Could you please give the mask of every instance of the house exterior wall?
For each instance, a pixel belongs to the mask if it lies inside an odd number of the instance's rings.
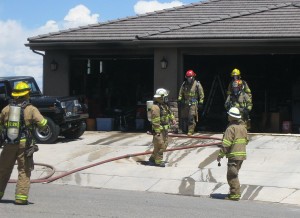
[[[177,48],[156,48],[154,51],[154,91],[158,88],[164,88],[170,91],[169,98],[171,100],[175,100],[177,99],[178,91],[178,82],[179,84],[178,78],[179,64],[178,59],[179,59],[178,55]],[[163,57],[167,60],[168,64],[167,68],[162,70],[161,65],[161,61]]]
[[[59,51],[55,51],[57,52],[46,52],[44,60],[44,66],[43,93],[44,95],[57,96],[66,96],[70,95],[69,90],[69,67],[70,69],[69,62],[69,56]],[[50,68],[51,62],[54,60],[58,65],[58,67],[56,71],[52,71]]]

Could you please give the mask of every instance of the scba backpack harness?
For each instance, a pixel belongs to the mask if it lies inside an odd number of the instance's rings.
[[[9,112],[6,130],[6,143],[11,144],[19,144],[21,139],[26,138],[26,145],[30,145],[32,142],[32,135],[30,130],[25,124],[24,115],[24,111],[26,107],[31,104],[29,102],[25,101],[21,105],[14,103],[16,102],[11,102],[9,106]]]

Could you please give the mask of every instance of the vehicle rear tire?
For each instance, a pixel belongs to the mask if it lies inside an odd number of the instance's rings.
[[[54,122],[51,118],[47,117],[43,117],[46,119],[47,119],[47,126],[45,129],[41,130],[40,130],[37,128],[34,129],[33,134],[34,138],[35,138],[37,143],[44,144],[50,144],[54,143],[57,139],[59,135],[60,131],[60,127],[56,124]]]
[[[85,132],[86,128],[86,123],[83,121],[82,121],[78,123],[75,128],[72,128],[72,130],[66,131],[62,133],[63,136],[68,139],[77,139]]]

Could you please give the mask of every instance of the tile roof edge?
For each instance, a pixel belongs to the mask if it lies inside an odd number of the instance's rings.
[[[292,6],[297,7],[299,7],[300,9],[300,3],[298,2],[292,2]]]
[[[192,7],[197,6],[202,4],[206,4],[212,2],[223,1],[221,0],[201,0],[203,1],[197,0],[199,1],[195,3],[191,3],[179,6],[169,8],[146,13],[134,16],[128,16],[123,18],[119,18],[102,22],[98,22],[98,23],[81,26],[74,28],[69,28],[64,30],[60,30],[55,32],[51,32],[46,34],[41,34],[36,36],[30,37],[27,39],[28,41],[42,38],[67,32],[70,32],[91,27],[97,27],[105,25],[107,25],[115,23],[129,20],[136,19],[140,17],[144,17],[162,13],[179,9],[184,8]]]
[[[183,29],[204,24],[212,23],[225,20],[232,19],[240,17],[252,15],[258,13],[260,13],[277,9],[294,5],[292,2],[287,2],[289,3],[282,3],[274,5],[270,5],[268,6],[250,10],[244,10],[240,12],[237,13],[237,12],[230,14],[221,16],[218,18],[214,18],[208,19],[201,21],[190,23],[180,24],[178,29]],[[145,33],[141,35],[136,37],[137,38],[141,40],[161,33],[171,32],[174,29],[167,30],[167,32],[164,28],[164,30],[160,29],[156,34],[145,34]],[[295,6],[298,7],[300,7],[300,3],[299,6]],[[222,0],[218,0],[220,1]]]

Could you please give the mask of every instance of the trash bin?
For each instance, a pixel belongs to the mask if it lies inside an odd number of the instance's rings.
[[[97,131],[112,131],[113,129],[114,119],[112,118],[96,118],[97,127]]]

